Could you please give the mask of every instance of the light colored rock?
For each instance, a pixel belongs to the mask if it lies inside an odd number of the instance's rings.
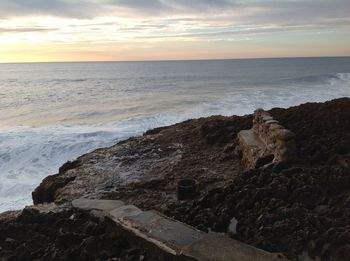
[[[284,161],[291,161],[295,159],[297,154],[296,151],[295,138],[295,134],[281,126],[278,121],[273,119],[269,113],[261,109],[254,111],[253,126],[251,130],[244,130],[238,133],[238,140],[242,149],[244,165],[248,168],[254,168],[263,164],[269,164],[269,162],[265,162],[266,156],[273,155],[273,163]],[[259,165],[255,163],[260,162]]]
[[[100,200],[90,199],[80,198],[72,201],[72,203],[73,207],[85,210],[99,210],[108,212],[114,209],[119,208],[125,205],[122,201],[116,200]]]
[[[241,242],[237,241],[215,233],[211,234],[208,234],[200,240],[199,240],[184,250],[182,254],[187,257],[190,257],[196,260],[205,261],[279,261],[288,260],[283,257],[276,254],[269,253],[264,251],[245,244]]]
[[[109,214],[113,220],[118,221],[118,219],[126,217],[140,214],[142,212],[140,209],[133,205],[127,205],[120,207],[110,211]]]
[[[273,124],[277,124],[280,123],[276,120],[275,120],[271,117],[273,119],[265,121],[265,124],[269,125]]]
[[[264,116],[263,115],[262,120],[266,122],[273,120],[273,117],[269,116]]]
[[[179,255],[184,247],[187,247],[203,237],[205,234],[185,224],[165,217],[154,211],[144,211],[146,212],[141,212],[135,215],[113,218],[118,224],[135,235],[155,245],[159,248],[175,256]]]
[[[244,130],[240,132],[239,131],[238,137],[240,145],[241,145],[243,157],[243,164],[249,168],[255,168],[257,162],[259,158],[261,158],[265,156],[266,146],[256,134],[251,130]]]
[[[37,202],[47,202],[47,200],[58,202],[70,202],[75,199],[83,197],[88,198],[99,198],[108,193],[132,183],[145,181],[151,178],[157,178],[157,175],[161,175],[165,172],[169,172],[181,161],[183,150],[178,143],[175,148],[171,148],[161,152],[159,143],[153,140],[162,134],[156,134],[132,138],[110,147],[98,149],[82,156],[77,159],[80,163],[74,168],[59,175],[55,175],[48,179],[45,179],[37,189],[45,191],[37,196]],[[57,188],[54,184],[59,183],[66,180],[65,185]]]
[[[281,129],[276,132],[276,134],[277,138],[283,140],[287,141],[288,140],[294,139],[295,138],[295,134],[292,132],[286,129]]]
[[[274,124],[270,124],[269,127],[270,131],[273,131],[279,129],[284,129],[284,127],[276,123],[272,123]]]

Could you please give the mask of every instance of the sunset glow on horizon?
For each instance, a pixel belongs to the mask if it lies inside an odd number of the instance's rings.
[[[350,5],[347,0],[323,1],[307,0],[267,1],[249,0],[245,1],[229,0],[178,1],[172,0],[81,0],[77,1],[61,0],[46,1],[42,0],[6,0],[0,2],[0,62],[97,61],[148,60],[214,59],[233,58],[291,57],[316,56],[350,56]]]

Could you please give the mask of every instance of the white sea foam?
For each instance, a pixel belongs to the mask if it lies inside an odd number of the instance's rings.
[[[36,187],[45,176],[56,173],[60,165],[67,160],[76,158],[77,156],[94,148],[109,145],[119,137],[113,133],[102,131],[98,127],[87,126],[83,127],[77,126],[58,126],[54,127],[41,127],[37,128],[23,127],[9,128],[0,133],[0,185],[0,212],[9,209],[19,208],[31,203],[30,193]]]

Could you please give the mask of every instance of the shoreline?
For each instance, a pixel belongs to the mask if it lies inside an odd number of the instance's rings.
[[[218,116],[189,120],[173,125],[147,131],[143,136],[130,138],[108,148],[97,149],[63,165],[58,174],[46,177],[33,193],[34,205],[43,204],[70,205],[72,200],[83,197],[97,199],[122,200],[143,210],[155,209],[161,213],[176,220],[186,223],[204,232],[212,231],[224,233],[230,237],[270,252],[281,252],[291,259],[298,257],[306,251],[312,259],[318,256],[324,259],[332,257],[338,260],[349,255],[350,238],[346,237],[350,231],[349,209],[350,181],[350,120],[350,98],[341,98],[323,103],[308,103],[286,109],[275,108],[269,111],[273,117],[295,133],[299,160],[283,167],[259,168],[247,171],[243,165],[239,154],[236,149],[238,145],[236,138],[239,131],[252,128],[252,115],[224,117]],[[11,231],[11,224],[20,224],[23,230],[30,226],[27,222],[40,222],[49,215],[51,220],[55,220],[55,214],[32,214],[32,220],[21,220],[21,211],[15,211],[14,217],[7,217],[6,223],[0,217],[0,229],[6,232],[0,239],[5,245],[0,252],[15,255],[19,254],[18,248],[26,242],[30,242],[30,238],[15,239]],[[181,178],[194,178],[198,181],[199,193],[193,200],[183,201],[176,201],[176,182]],[[228,231],[230,222],[234,217],[237,221],[236,233]],[[48,242],[50,246],[58,251],[64,252],[56,242]],[[33,246],[32,252],[38,251],[38,246]],[[8,244],[8,238],[16,241]],[[4,212],[0,216],[11,215]],[[78,245],[74,251],[79,251]]]

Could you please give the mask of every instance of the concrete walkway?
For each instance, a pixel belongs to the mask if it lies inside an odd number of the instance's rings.
[[[123,229],[133,234],[141,240],[144,240],[169,254],[180,259],[194,260],[213,261],[277,261],[286,260],[282,256],[264,251],[232,239],[217,233],[205,233],[185,224],[166,217],[155,211],[143,211],[132,205],[125,205],[122,201],[114,200],[101,200],[77,199],[72,202],[73,207],[85,210],[97,211],[101,211]]]

